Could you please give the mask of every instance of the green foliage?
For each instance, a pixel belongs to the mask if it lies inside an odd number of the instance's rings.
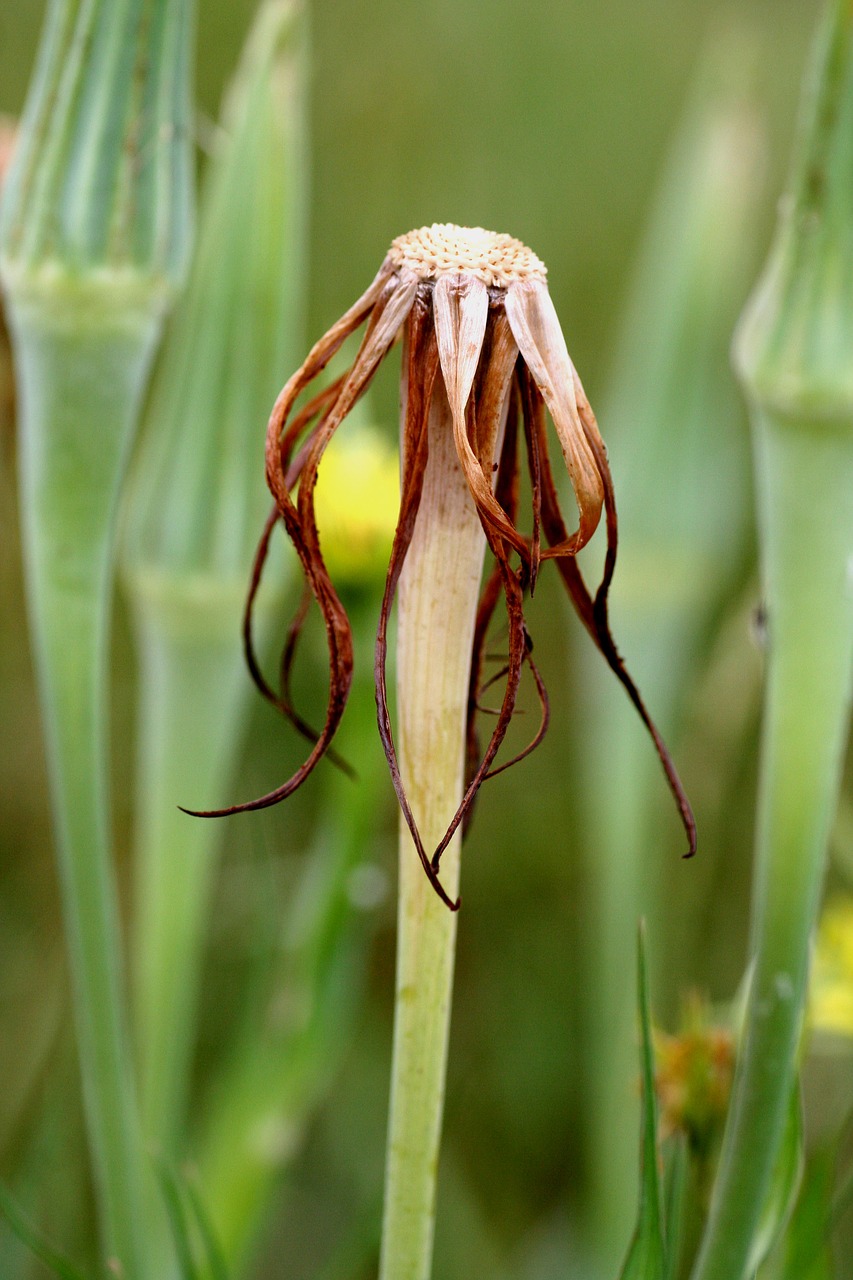
[[[784,1239],[766,1269],[767,1280],[833,1280],[833,1262],[829,1245],[833,1214],[833,1191],[837,1154],[834,1148],[817,1150],[806,1166],[797,1201],[793,1208]],[[761,1272],[758,1280],[765,1280],[765,1272]]]
[[[577,1212],[593,1157],[601,1160],[600,1239],[627,1239],[612,1227],[616,1186],[636,1106],[630,1014],[611,1016],[613,995],[630,1004],[628,920],[645,910],[655,922],[648,956],[657,1007],[668,1026],[687,984],[727,998],[742,960],[753,794],[759,654],[747,637],[756,603],[746,529],[748,469],[724,354],[732,316],[747,283],[752,207],[766,225],[770,203],[751,202],[784,149],[809,11],[796,0],[742,0],[737,17],[755,21],[757,87],[767,118],[757,121],[737,86],[744,34],[692,94],[692,114],[711,89],[733,90],[731,128],[680,132],[646,239],[640,226],[689,83],[715,2],[518,7],[516,0],[448,6],[317,2],[312,27],[313,200],[308,338],[360,289],[391,236],[438,215],[518,233],[543,255],[613,462],[623,538],[614,599],[617,638],[653,712],[683,722],[681,748],[703,836],[699,859],[680,866],[644,742],[565,656],[561,612],[545,580],[537,590],[537,653],[554,699],[551,735],[536,757],[491,786],[469,836],[451,1053],[438,1226],[441,1280],[459,1280],[473,1268],[485,1280],[608,1280],[617,1269],[579,1239]],[[260,1214],[248,1213],[253,1275],[316,1277],[329,1257],[336,1280],[370,1275],[386,1106],[393,915],[387,899],[353,912],[359,857],[381,886],[393,837],[390,790],[370,727],[348,718],[345,754],[355,759],[369,794],[321,774],[293,811],[251,827],[232,822],[205,837],[229,846],[221,888],[206,890],[175,843],[163,859],[183,871],[209,947],[199,960],[199,1014],[178,1029],[199,1051],[182,1067],[172,1169],[189,1143],[204,1170],[218,1113],[223,1119],[220,1168],[255,1185]],[[230,189],[237,234],[223,253],[220,294],[195,293],[192,341],[169,344],[174,396],[155,395],[180,443],[178,465],[160,457],[145,540],[146,567],[226,567],[234,585],[220,616],[237,617],[254,515],[225,520],[203,500],[213,474],[251,484],[259,510],[266,499],[258,459],[267,407],[293,360],[258,335],[278,302],[298,327],[300,306],[275,297],[274,273],[254,275],[249,257],[287,183],[272,167],[261,204]],[[55,953],[58,930],[45,855],[46,798],[16,569],[7,358],[0,335],[0,710],[5,751],[0,752],[0,1009],[4,1022],[1,1173],[14,1185],[31,1145],[29,1118],[53,1061],[27,1051],[45,988],[44,969],[22,957]],[[791,1219],[761,1270],[761,1280],[840,1280],[827,1241],[835,1177],[812,1158]],[[198,759],[189,734],[238,744],[221,683],[189,639],[168,681],[153,661],[151,686],[166,705],[188,688],[171,758],[181,768]],[[80,1142],[44,1156],[26,1212],[83,1258],[93,1233],[86,1154]],[[200,60],[202,113],[212,112],[255,0],[207,0]],[[148,210],[170,146],[185,144],[196,128],[185,110],[180,129],[111,155],[147,185],[143,200],[112,223],[97,209],[85,252],[105,253],[103,233]],[[114,655],[118,843],[124,858],[128,840],[131,663],[123,643]],[[3,21],[0,85],[4,109],[18,111],[37,3],[24,0]],[[174,1175],[173,1199],[197,1275],[220,1277],[193,1197],[202,1194],[217,1235],[222,1215],[207,1187]],[[304,880],[321,881],[319,912],[297,900],[283,929],[268,927],[270,955],[251,1018],[234,1019],[261,947],[258,901],[271,920]],[[680,1280],[677,1242],[701,1196],[679,1187],[685,1166],[667,1159],[665,1280]],[[253,718],[246,785],[289,765],[292,747],[277,725]],[[649,246],[630,294],[631,357],[617,360],[619,395],[600,396],[639,240]],[[291,1117],[301,1145],[272,1160],[254,1139],[259,1113]],[[232,797],[222,781],[206,794],[175,767],[159,797],[164,809]],[[91,480],[108,432],[89,425],[90,451],[78,460],[88,480],[57,485],[94,508]],[[624,1087],[593,1108],[588,1083],[603,1082],[621,1028]],[[181,586],[156,598],[160,621],[182,622],[193,602]],[[382,427],[393,438],[397,391],[390,376],[374,388]],[[196,629],[232,648],[234,680],[243,680],[229,620],[218,633],[214,606]],[[91,320],[105,312],[75,281],[63,313]],[[225,403],[234,429],[206,452],[196,446]],[[202,118],[197,129],[215,158],[204,162],[213,191],[223,136]],[[609,969],[589,964],[610,929],[622,941]],[[836,505],[818,478],[800,479],[816,495],[807,520]],[[104,99],[109,116],[134,86],[113,75]],[[9,1280],[31,1280],[9,1232]],[[231,303],[242,284],[258,305],[243,323]],[[849,372],[849,341],[820,347]],[[57,643],[68,651],[71,614],[58,612]],[[158,258],[171,290],[181,251]],[[825,1121],[826,1098],[810,1095],[808,1119]],[[619,1137],[618,1165],[602,1135],[607,1121]],[[244,882],[262,863],[269,878],[253,893]],[[34,218],[29,235],[44,244],[50,219]],[[290,237],[298,271],[308,272],[308,252]],[[321,696],[305,637],[306,683]],[[270,381],[245,375],[252,354]],[[218,253],[202,258],[211,289]],[[601,1045],[581,1030],[601,1019]],[[61,416],[69,399],[63,392],[47,408]],[[371,721],[370,689],[355,692]],[[589,884],[607,862],[599,896]],[[176,994],[166,965],[160,991]],[[689,645],[674,620],[690,618]],[[181,509],[184,480],[196,496]],[[298,925],[318,935],[302,946]],[[814,225],[812,204],[796,225]]]
[[[654,1057],[644,931],[641,926],[638,942],[637,957],[637,1000],[641,1039],[642,1087],[643,1091],[641,1145],[642,1150],[640,1191],[637,1222],[634,1235],[620,1275],[620,1280],[664,1280],[667,1275],[667,1248],[665,1240],[663,1191],[661,1181]]]
[[[7,1188],[0,1182],[0,1213],[5,1218],[15,1235],[40,1262],[59,1280],[90,1280],[87,1276],[52,1246],[41,1233],[26,1217]]]
[[[157,1168],[159,1183],[168,1214],[182,1280],[228,1280],[228,1273],[222,1251],[196,1188],[191,1181],[172,1169],[165,1160],[160,1160]]]
[[[747,1268],[749,1275],[757,1272],[774,1247],[788,1223],[802,1180],[804,1164],[804,1141],[802,1107],[798,1081],[792,1092],[785,1129],[765,1202],[752,1243]]]

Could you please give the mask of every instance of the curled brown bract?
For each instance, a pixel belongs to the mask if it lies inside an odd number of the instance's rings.
[[[615,567],[618,533],[612,478],[595,418],[573,366],[548,293],[543,265],[518,241],[476,230],[433,226],[397,240],[369,289],[314,347],[280,393],[268,423],[265,471],[274,503],[258,544],[244,620],[244,643],[250,672],[262,694],[313,744],[305,762],[287,781],[260,798],[199,816],[216,816],[267,807],[295,792],[324,755],[335,758],[330,746],[346,705],[352,677],[353,651],[350,625],[323,559],[314,506],[314,486],[325,449],[403,331],[406,337],[400,507],[380,610],[374,669],[379,731],[399,803],[425,873],[436,892],[452,910],[459,905],[446,894],[440,879],[441,857],[456,830],[468,824],[480,785],[528,755],[542,741],[549,719],[547,692],[535,663],[524,607],[544,563],[554,560],[583,625],[627,692],[655,743],[689,840],[688,856],[696,850],[693,815],[669,754],[617,650],[609,627],[608,594]],[[388,704],[386,674],[389,617],[419,515],[428,452],[428,420],[438,377],[450,407],[455,452],[494,563],[483,588],[474,629],[467,717],[467,777],[462,799],[437,847],[425,848],[401,779]],[[296,551],[304,573],[305,591],[285,640],[277,691],[262,673],[252,640],[252,612],[274,529],[280,522]],[[295,708],[291,686],[293,659],[310,602],[317,604],[325,628],[329,658],[329,690],[323,727],[317,732]],[[540,705],[539,725],[528,744],[505,763],[494,763],[513,718],[524,668],[529,670]],[[551,417],[573,488],[578,512],[578,527],[571,533],[561,512],[548,451],[546,408]],[[362,324],[367,327],[349,370],[294,411],[296,404],[344,343]],[[577,566],[576,554],[593,536],[603,511],[607,537],[602,581],[592,596]],[[501,597],[506,609],[506,653],[496,672],[487,673],[486,638]],[[518,527],[520,435],[529,471],[532,498],[529,535]],[[480,712],[494,717],[491,733],[481,753],[477,725]],[[483,694],[502,682],[500,706],[483,707]]]

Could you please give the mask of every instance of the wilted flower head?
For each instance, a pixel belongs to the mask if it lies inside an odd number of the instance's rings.
[[[470,810],[481,782],[527,754],[540,742],[548,722],[547,697],[534,661],[523,609],[525,592],[533,592],[542,563],[554,559],[583,624],[626,689],[655,741],[694,851],[695,829],[691,811],[667,752],[617,652],[608,627],[607,598],[616,558],[617,526],[611,474],[597,424],[572,362],[548,291],[544,263],[518,239],[480,229],[438,223],[396,238],[370,287],[315,345],[280,393],[269,422],[266,447],[267,480],[275,501],[258,549],[244,629],[250,670],[263,693],[314,743],[307,760],[288,781],[265,796],[220,812],[260,809],[286,798],[301,784],[330,746],[344,710],[351,682],[353,654],[350,625],[324,561],[315,515],[314,490],[320,463],[329,441],[370,383],[381,361],[400,337],[404,337],[401,500],[379,620],[375,668],[379,729],[397,794],[425,869],[437,892],[448,901],[437,879],[441,854]],[[427,421],[438,399],[452,424],[456,454],[495,563],[482,591],[474,639],[468,712],[468,780],[461,803],[437,849],[426,853],[401,783],[387,703],[385,674],[388,617],[418,516],[428,447]],[[298,553],[306,578],[306,597],[285,643],[280,692],[274,692],[261,673],[251,645],[251,609],[273,528],[280,520]],[[329,650],[330,690],[325,723],[316,735],[295,711],[289,687],[293,653],[311,593],[324,619]],[[503,697],[486,750],[479,753],[476,729],[487,627],[502,594],[508,611],[508,649]],[[531,670],[542,704],[541,726],[528,747],[511,761],[493,768],[493,761],[509,726],[524,664]],[[560,508],[548,453],[546,408],[554,426],[577,502],[578,526],[570,533]],[[293,413],[297,401],[352,333],[364,323],[366,331],[351,368]],[[605,509],[607,546],[602,582],[594,596],[587,589],[574,557],[595,531]],[[524,442],[533,494],[529,534],[517,526],[520,436]]]

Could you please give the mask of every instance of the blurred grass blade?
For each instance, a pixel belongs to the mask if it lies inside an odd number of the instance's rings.
[[[851,1186],[841,1190],[833,1201],[838,1153],[837,1145],[833,1142],[829,1147],[824,1146],[812,1155],[806,1168],[797,1202],[793,1210],[785,1235],[781,1262],[770,1273],[768,1280],[835,1280],[836,1273],[830,1246],[830,1236],[836,1221],[836,1208],[842,1212],[849,1207]],[[758,1280],[766,1280],[762,1271]]]
[[[180,1151],[184,1131],[204,943],[217,848],[227,828],[180,814],[177,807],[215,808],[223,804],[240,742],[243,717],[251,687],[241,650],[240,627],[253,553],[270,502],[263,475],[263,435],[269,409],[291,363],[301,320],[307,178],[305,156],[306,15],[299,0],[266,0],[259,7],[235,76],[224,102],[221,133],[206,178],[200,214],[198,245],[186,294],[174,316],[149,403],[147,429],[126,514],[124,578],[132,606],[141,673],[134,958],[137,1031],[142,1057],[142,1108],[146,1135],[168,1154]]]
[[[674,743],[685,701],[704,659],[710,626],[739,568],[748,534],[746,433],[729,365],[730,333],[742,300],[744,272],[752,257],[762,183],[761,131],[749,98],[754,43],[739,22],[717,31],[705,48],[652,205],[619,331],[601,419],[614,472],[620,515],[620,568],[612,592],[613,627],[619,646],[667,742]],[[660,789],[653,760],[595,653],[585,645],[578,655],[585,724],[580,760],[583,838],[590,891],[583,958],[588,978],[583,1046],[589,1103],[584,1112],[587,1178],[582,1225],[590,1251],[605,1274],[612,1274],[619,1260],[615,1250],[634,1213],[636,1170],[623,1156],[625,1117],[636,1113],[630,991],[623,980],[631,961],[633,925],[640,911],[656,924],[654,954],[685,955],[689,913],[671,909],[679,880],[703,875],[707,860],[679,866],[674,842],[649,828]],[[666,894],[659,904],[645,888],[661,880],[660,860],[666,859]],[[671,980],[674,964],[655,975],[665,999]]]
[[[687,1142],[681,1135],[677,1141],[667,1169],[666,1192],[666,1257],[665,1280],[678,1280],[681,1257],[681,1245],[686,1219],[689,1174]]]
[[[181,1273],[181,1280],[228,1280],[228,1272],[223,1255],[207,1212],[191,1179],[174,1170],[166,1160],[158,1160],[157,1169],[162,1194],[166,1205]],[[199,1253],[204,1257],[202,1262],[196,1261]]]
[[[188,1178],[184,1181],[183,1188],[205,1255],[207,1280],[229,1280],[228,1270],[222,1249],[205,1206],[193,1181]]]
[[[802,1179],[804,1162],[804,1141],[802,1105],[798,1080],[792,1092],[786,1127],[767,1197],[752,1244],[746,1270],[749,1275],[755,1273],[770,1254],[785,1228],[792,1211]]]
[[[160,1186],[168,1215],[177,1257],[181,1280],[202,1280],[201,1274],[196,1264],[188,1219],[185,1210],[178,1181],[165,1161],[158,1161],[157,1168]]]
[[[146,1275],[147,1200],[123,987],[124,960],[111,845],[107,740],[108,640],[116,508],[128,452],[166,309],[179,285],[190,242],[193,194],[189,139],[192,0],[53,0],[0,210],[0,272],[7,302],[20,400],[19,427],[20,503],[31,638],[39,684],[88,1137],[100,1223],[102,1257],[115,1259],[126,1280]]]
[[[639,1201],[637,1223],[632,1241],[620,1275],[620,1280],[664,1280],[667,1274],[663,1216],[663,1197],[659,1164],[657,1102],[655,1088],[655,1071],[645,946],[645,931],[641,925],[637,948],[637,1001],[641,1034],[642,1102],[641,1145],[642,1151]]]
[[[91,1280],[86,1274],[55,1250],[26,1218],[20,1210],[11,1194],[4,1185],[0,1182],[0,1212],[16,1236],[43,1265],[60,1280]]]
[[[694,1280],[742,1280],[788,1123],[810,955],[848,731],[853,663],[853,362],[853,12],[849,0],[831,0],[826,9],[803,98],[800,142],[769,258],[737,331],[734,355],[751,410],[759,504],[763,588],[768,621],[768,659],[762,737],[751,948],[755,963],[742,1050],[708,1222]]]

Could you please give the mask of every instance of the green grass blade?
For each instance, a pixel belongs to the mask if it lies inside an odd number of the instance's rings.
[[[0,1213],[5,1218],[14,1234],[46,1268],[61,1280],[91,1280],[87,1275],[56,1250],[26,1218],[6,1187],[0,1184]]]
[[[681,1245],[687,1213],[688,1177],[688,1154],[686,1142],[680,1138],[668,1166],[666,1182],[666,1253],[665,1280],[677,1280],[681,1253]]]
[[[196,1264],[192,1244],[190,1227],[184,1206],[180,1187],[177,1179],[164,1160],[157,1163],[157,1175],[168,1216],[182,1280],[204,1280]]]
[[[233,799],[231,776],[242,740],[245,713],[253,692],[240,645],[241,620],[254,549],[271,500],[263,477],[262,440],[270,407],[295,359],[302,307],[307,172],[303,118],[307,77],[307,16],[299,0],[266,0],[260,6],[223,108],[221,127],[205,176],[197,245],[187,289],[172,319],[152,386],[142,443],[125,510],[124,567],[140,665],[136,861],[132,951],[142,1122],[153,1148],[179,1157],[193,1102],[190,1083],[211,899],[225,827],[188,818],[177,806],[210,809]],[[285,573],[268,574],[271,591],[255,614],[258,640],[272,620],[273,583]]]
[[[759,1223],[752,1245],[747,1269],[750,1274],[757,1271],[773,1249],[788,1221],[802,1180],[804,1157],[804,1141],[802,1107],[798,1082],[792,1093],[783,1141]]]
[[[190,1179],[184,1179],[184,1193],[194,1219],[197,1230],[204,1249],[209,1280],[229,1280],[229,1274],[223,1251],[206,1208],[197,1188]]]
[[[654,1075],[654,1064],[644,929],[641,925],[638,942],[638,1004],[641,1033],[641,1056],[643,1099],[641,1127],[642,1166],[637,1224],[619,1280],[664,1280],[667,1275],[663,1223],[663,1200],[659,1167],[657,1135],[657,1110]]]
[[[837,1152],[834,1142],[811,1157],[786,1233],[784,1245],[783,1261],[771,1275],[774,1280],[835,1280],[830,1241],[836,1205],[845,1208],[843,1187],[833,1202]],[[765,1280],[762,1272],[759,1280]]]

